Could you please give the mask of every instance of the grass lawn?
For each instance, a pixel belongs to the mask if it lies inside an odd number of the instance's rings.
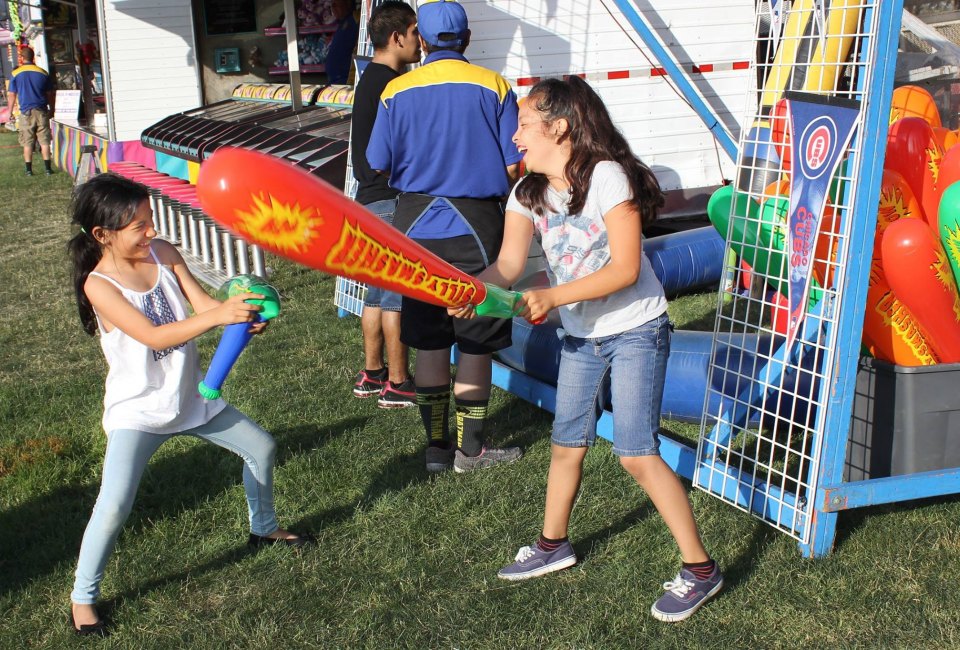
[[[105,440],[100,424],[105,366],[97,341],[83,334],[76,314],[65,255],[71,178],[66,175],[24,177],[15,134],[1,132],[0,137],[0,303],[7,311],[0,332],[0,647],[218,648],[935,648],[960,647],[960,593],[949,580],[960,565],[960,498],[947,498],[843,513],[835,553],[823,560],[802,560],[792,539],[696,490],[690,493],[707,546],[725,569],[727,589],[686,623],[666,625],[651,618],[649,608],[679,567],[679,554],[650,502],[620,468],[605,442],[591,452],[570,535],[582,563],[562,573],[514,585],[497,580],[496,571],[539,532],[549,448],[550,415],[495,388],[490,419],[496,442],[524,446],[525,458],[510,466],[467,475],[426,476],[423,465],[423,433],[416,411],[387,412],[350,394],[350,382],[362,359],[358,319],[336,317],[332,278],[271,257],[272,281],[283,292],[284,312],[239,361],[225,389],[226,398],[273,433],[279,443],[275,495],[281,525],[317,533],[319,545],[296,554],[276,547],[248,553],[240,458],[193,439],[174,439],[153,458],[105,576],[101,609],[109,614],[114,634],[109,640],[81,642],[67,628],[68,599],[81,535],[97,495]],[[691,297],[670,307],[674,317],[690,323],[715,307],[714,296]],[[201,354],[208,360],[219,336],[213,332],[200,339]]]

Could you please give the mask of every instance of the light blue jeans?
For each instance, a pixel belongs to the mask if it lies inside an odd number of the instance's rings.
[[[94,604],[99,594],[103,573],[120,531],[130,512],[143,473],[150,458],[164,442],[176,435],[188,435],[197,437],[234,452],[244,459],[243,480],[248,506],[251,532],[265,537],[279,529],[275,514],[273,496],[273,473],[276,445],[272,436],[230,405],[206,424],[177,434],[160,434],[121,429],[110,432],[105,455],[101,488],[89,522],[83,536],[71,600],[78,604]]]
[[[659,454],[660,415],[672,330],[666,312],[635,328],[615,335],[586,339],[568,335],[564,338],[558,377],[552,444],[575,448],[592,446],[595,442],[597,421],[606,406],[611,406],[613,421],[613,454],[629,457]]]

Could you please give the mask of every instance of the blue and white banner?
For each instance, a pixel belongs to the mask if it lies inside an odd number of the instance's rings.
[[[787,238],[789,266],[788,276],[789,296],[789,321],[787,331],[787,347],[792,346],[806,312],[816,245],[832,179],[842,160],[859,119],[859,102],[812,94],[787,92],[785,96],[787,100],[790,127],[792,163]]]

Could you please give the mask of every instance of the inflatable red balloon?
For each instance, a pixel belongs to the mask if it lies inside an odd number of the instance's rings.
[[[930,93],[922,87],[911,85],[906,85],[894,89],[891,102],[890,125],[902,118],[913,117],[923,119],[932,127],[938,127],[942,125],[938,109],[934,100]]]
[[[935,232],[940,170],[941,163],[944,153],[934,134],[931,126],[921,118],[909,117],[897,121],[890,127],[887,140],[885,167],[901,173],[920,202],[923,209],[925,218]]]
[[[955,145],[946,151],[940,165],[939,174],[940,199],[947,187],[960,180],[960,145]]]
[[[929,334],[929,342],[943,363],[960,362],[960,297],[942,247],[929,226],[915,219],[900,219],[889,225],[883,235],[881,249],[884,270],[888,281],[894,293],[916,317],[924,331]]]
[[[886,278],[881,251],[884,233],[889,225],[901,219],[914,219],[922,221],[922,211],[912,192],[901,175],[890,170],[884,170],[881,187],[878,214],[863,327],[863,341],[875,357],[904,366],[932,365],[940,362],[939,358],[928,342],[929,336],[920,326],[911,312],[893,293]]]
[[[782,162],[782,167],[785,172],[791,169],[791,142],[788,130],[789,119],[787,111],[787,100],[781,99],[776,102],[770,117],[771,127],[771,137],[776,151]]]
[[[945,153],[957,143],[957,133],[944,127],[932,127],[935,139],[941,146],[941,147]]]

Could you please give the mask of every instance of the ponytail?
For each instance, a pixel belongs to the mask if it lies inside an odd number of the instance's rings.
[[[75,193],[72,205],[72,224],[79,228],[79,232],[67,242],[67,251],[72,263],[72,279],[80,318],[84,331],[93,336],[97,329],[96,315],[84,289],[88,276],[101,260],[103,253],[102,245],[92,237],[94,228],[110,231],[120,230],[131,222],[141,203],[150,197],[145,186],[112,173],[106,173],[95,176],[80,186]]]
[[[97,328],[96,317],[92,306],[84,291],[84,287],[89,274],[96,266],[102,257],[102,250],[100,244],[88,233],[81,231],[68,241],[67,247],[69,255],[73,262],[72,275],[73,285],[81,323],[85,332],[90,335],[94,335]]]

